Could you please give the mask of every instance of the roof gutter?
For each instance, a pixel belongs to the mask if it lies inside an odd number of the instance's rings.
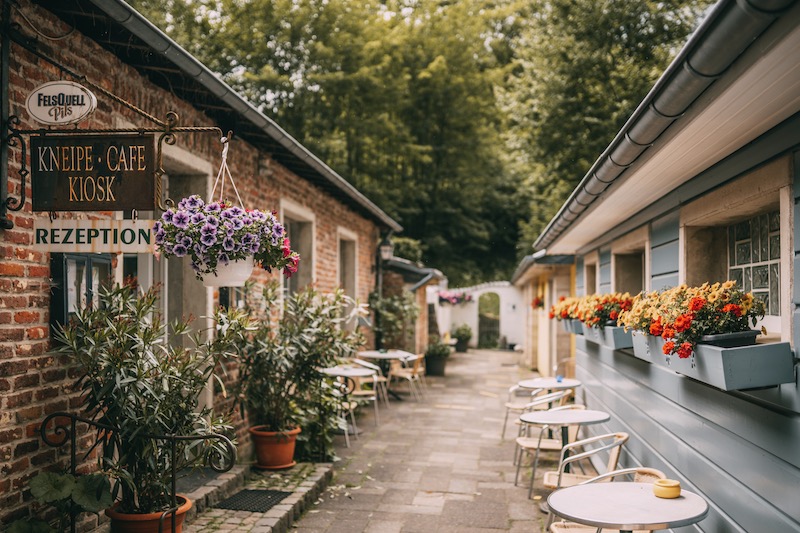
[[[793,4],[796,0],[722,0],[713,9],[634,112],[611,143],[596,161],[558,212],[545,228],[534,243],[534,249],[544,249],[553,244],[641,155],[659,139],[672,123],[679,119],[703,92],[728,69],[731,64],[751,45],[759,35]]]
[[[121,0],[89,0],[124,28],[147,43],[156,51],[171,61],[185,73],[193,78],[210,92],[263,131],[299,159],[353,199],[393,232],[402,232],[402,226],[390,217],[364,195],[285,131],[272,120],[263,114],[220,79],[208,68],[130,6]]]

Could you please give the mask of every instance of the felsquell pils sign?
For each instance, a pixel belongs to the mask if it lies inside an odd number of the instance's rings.
[[[27,98],[26,107],[31,117],[39,123],[51,126],[67,125],[77,123],[91,114],[97,108],[97,100],[93,93],[78,83],[63,80],[46,83],[33,90]]]

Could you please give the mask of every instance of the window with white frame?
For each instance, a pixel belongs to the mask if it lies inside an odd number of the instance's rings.
[[[300,256],[300,264],[297,273],[288,279],[286,286],[289,294],[295,293],[313,282],[314,264],[315,259],[314,254],[314,229],[315,216],[312,210],[288,200],[281,200],[282,218],[293,248]]]
[[[792,183],[791,157],[783,157],[768,162],[681,208],[680,237],[681,241],[680,282],[692,286],[729,279],[735,280],[744,291],[751,292],[765,302],[766,317],[755,325],[756,329],[765,327],[769,336],[786,341],[790,339],[792,318],[791,301],[781,295],[781,289],[790,286],[792,274],[792,248],[791,215],[794,207]]]
[[[781,262],[780,213],[776,210],[728,226],[728,278],[735,281],[744,291],[751,292],[764,302],[768,315],[776,316],[780,315]]]

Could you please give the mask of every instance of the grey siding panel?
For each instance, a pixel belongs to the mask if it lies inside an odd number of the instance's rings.
[[[653,277],[660,275],[672,273],[677,273],[679,269],[679,242],[676,240],[651,248],[651,272]]]
[[[665,216],[657,220],[652,221],[650,231],[651,246],[656,247],[671,241],[676,241],[679,237],[679,213],[676,211]]]
[[[583,257],[576,258],[576,290],[575,294],[584,294],[585,283],[584,280],[584,261]]]
[[[706,497],[711,505],[709,517],[700,524],[700,530],[710,532],[744,531],[748,532],[773,531],[800,531],[800,506],[796,504],[800,479],[800,450],[796,445],[800,437],[800,418],[795,411],[769,409],[754,401],[745,393],[726,393],[635,358],[624,351],[613,351],[578,337],[576,341],[577,377],[584,383],[579,394],[589,407],[608,411],[613,418],[603,427],[589,427],[589,434],[620,430],[632,434],[623,457],[623,465],[643,464],[663,470],[667,475],[681,480],[685,487]],[[697,531],[693,527],[680,530]]]
[[[600,249],[599,256],[599,282],[598,293],[611,293],[611,248]]]

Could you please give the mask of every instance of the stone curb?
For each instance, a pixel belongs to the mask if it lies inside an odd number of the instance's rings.
[[[216,515],[222,513],[242,513],[235,511],[227,511],[213,508],[213,506],[244,488],[272,488],[279,490],[291,491],[293,493],[265,513],[251,513],[250,515],[258,518],[251,530],[254,533],[287,533],[293,523],[301,517],[317,500],[333,479],[333,463],[304,464],[300,463],[292,469],[280,472],[264,473],[254,469],[249,465],[237,465],[229,472],[221,474],[208,482],[203,486],[187,495],[195,503],[186,518],[186,525],[191,528],[193,522],[207,510]],[[309,468],[313,468],[312,472],[300,480],[292,480],[293,472],[303,471]]]

